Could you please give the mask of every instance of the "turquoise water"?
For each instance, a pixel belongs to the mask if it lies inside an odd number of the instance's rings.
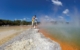
[[[66,42],[70,44],[75,44],[75,46],[80,47],[80,27],[76,27],[66,26],[48,26],[46,27],[45,25],[44,29],[45,29],[53,36],[57,39],[63,42]]]

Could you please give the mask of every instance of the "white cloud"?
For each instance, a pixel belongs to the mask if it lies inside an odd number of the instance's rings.
[[[56,21],[56,19],[51,18],[51,21]]]
[[[65,21],[65,18],[63,16],[59,16],[59,21]]]
[[[13,20],[18,20],[16,18]]]
[[[63,14],[68,14],[69,12],[68,8],[67,10],[66,8],[63,12]]]
[[[27,18],[27,20],[29,19],[31,18]]]
[[[46,15],[45,18],[49,18],[50,17]]]
[[[65,19],[61,16],[59,16],[59,19]]]
[[[23,20],[26,20],[26,18],[23,18]]]
[[[50,0],[54,3],[53,4],[60,6],[62,6],[62,2],[58,0]]]
[[[45,17],[46,22],[47,21],[54,21],[56,20],[51,17],[47,15]]]

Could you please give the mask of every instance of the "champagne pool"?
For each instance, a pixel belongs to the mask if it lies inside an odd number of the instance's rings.
[[[59,26],[55,25],[50,25],[52,26],[45,26],[41,28],[43,28],[49,32],[50,34],[51,35],[56,39],[62,42],[64,42],[72,46],[74,46],[78,49],[80,49],[80,27],[78,26],[67,26],[63,25]]]

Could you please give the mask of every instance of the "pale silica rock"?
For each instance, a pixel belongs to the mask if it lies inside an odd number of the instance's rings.
[[[38,29],[30,29],[22,33],[17,37],[16,37],[12,40],[9,42],[8,42],[0,47],[2,47],[0,50],[2,49],[3,50],[61,50],[61,48],[59,44],[54,41],[50,40],[50,39],[45,37],[44,35],[39,32],[38,33]]]
[[[17,41],[11,44],[6,47],[5,46],[5,50],[30,50],[30,47],[31,49],[33,42],[32,44],[32,39],[27,40],[23,40],[23,38],[21,41]]]

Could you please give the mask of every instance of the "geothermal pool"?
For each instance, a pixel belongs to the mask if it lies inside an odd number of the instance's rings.
[[[80,27],[78,26],[59,26],[53,25],[55,26],[44,26],[43,28],[49,32],[50,34],[51,35],[56,39],[60,41],[68,44],[72,46],[78,48],[76,49],[80,49]]]

